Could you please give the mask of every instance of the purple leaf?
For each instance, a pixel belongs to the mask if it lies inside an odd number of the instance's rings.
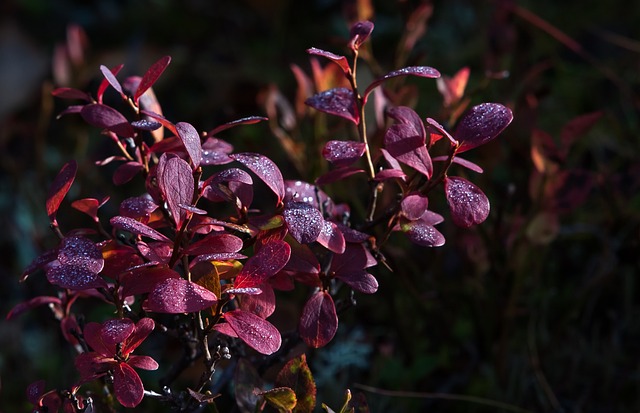
[[[233,152],[233,146],[225,141],[210,136],[202,145],[202,158],[201,165],[220,165],[232,162],[229,154]]]
[[[80,99],[88,102],[92,102],[91,96],[87,93],[83,91],[77,89],[65,87],[61,87],[56,89],[52,91],[52,96],[67,99]]]
[[[164,71],[169,64],[171,60],[171,56],[164,56],[152,65],[143,76],[133,97],[134,102],[138,103],[139,98],[150,88],[151,88]]]
[[[366,145],[361,142],[332,140],[326,143],[322,151],[322,155],[326,160],[339,167],[342,166],[348,166],[355,162],[364,154]]]
[[[335,204],[324,191],[323,191],[316,186],[304,181],[296,180],[287,180],[285,183],[285,190],[286,194],[285,199],[286,202],[292,201],[301,202],[305,202],[311,205],[315,208],[320,209],[327,215],[332,215]]]
[[[313,47],[307,50],[307,53],[324,57],[338,64],[345,74],[345,76],[349,74],[351,70],[349,65],[345,56],[336,55],[336,54]]]
[[[335,223],[328,221],[324,221],[322,229],[317,239],[318,243],[333,252],[338,254],[342,254],[344,252],[346,243],[341,231],[340,231]]]
[[[369,85],[365,91],[363,97],[364,101],[366,102],[368,96],[372,90],[383,82],[391,78],[402,76],[414,76],[430,78],[436,78],[440,77],[439,71],[431,67],[425,66],[412,66],[396,70],[391,72],[376,80]]]
[[[408,219],[413,221],[418,219],[424,214],[427,209],[428,205],[428,198],[418,193],[411,193],[403,198],[401,202],[401,206],[404,216]]]
[[[124,216],[116,216],[110,219],[110,224],[115,228],[135,234],[145,236],[158,241],[170,243],[171,240],[156,230],[132,218]]]
[[[20,303],[14,306],[9,312],[6,317],[6,321],[14,318],[28,310],[32,309],[38,306],[46,304],[49,305],[61,305],[61,299],[57,297],[47,296],[37,296],[25,302]]]
[[[316,348],[322,347],[331,341],[337,331],[338,325],[338,320],[334,303],[332,298],[327,291],[318,291],[308,300],[303,309],[298,328],[301,337],[306,344],[311,347]]]
[[[162,127],[162,124],[158,122],[147,119],[142,119],[135,121],[131,122],[131,124],[134,128],[147,131],[153,131],[158,129]]]
[[[23,282],[27,279],[29,275],[40,269],[43,269],[48,264],[56,260],[58,251],[57,249],[53,249],[44,252],[37,257],[23,270],[21,280],[19,281]]]
[[[182,141],[193,164],[195,169],[199,166],[202,160],[202,149],[200,136],[196,129],[191,124],[184,122],[180,122],[175,124],[176,129],[179,137]]]
[[[375,293],[378,289],[378,283],[376,279],[370,274],[365,270],[358,270],[360,271],[346,272],[335,276],[344,282],[348,285],[353,289],[360,292],[367,294],[371,294]]]
[[[224,318],[240,339],[252,348],[262,354],[269,355],[274,353],[281,347],[281,336],[278,330],[270,323],[258,316],[248,312],[240,310],[233,310],[225,313]]]
[[[105,74],[105,79],[102,80],[97,90],[96,96],[99,103],[102,103],[104,94],[108,86],[111,83]],[[117,85],[120,86],[119,82],[115,79],[115,75],[117,75],[120,71],[123,68],[124,64],[120,64],[110,69],[105,68],[109,73],[114,80]],[[114,85],[114,87],[126,101],[126,97],[122,92],[122,87],[116,88]],[[101,72],[103,67],[101,66]],[[103,74],[105,73],[103,70]]]
[[[374,180],[377,181],[384,181],[390,179],[404,179],[406,178],[406,174],[401,170],[393,169],[385,169],[380,171],[375,175]]]
[[[495,138],[500,133],[510,124],[513,118],[511,110],[501,104],[491,103],[484,103],[473,107],[465,113],[459,122],[453,136],[460,144],[455,153],[460,153],[484,144]]]
[[[454,157],[452,162],[460,165],[475,172],[480,173],[484,172],[482,168],[478,165],[470,161],[463,158]],[[439,156],[431,159],[436,162],[441,162],[446,161],[450,158],[447,156]]]
[[[407,235],[410,240],[417,245],[429,247],[438,247],[444,245],[445,239],[443,235],[434,227],[422,221],[413,221],[402,225],[402,229]]]
[[[273,240],[264,245],[250,258],[249,258],[236,278],[234,284],[234,288],[246,288],[259,286],[282,269],[288,263],[291,253],[291,247],[286,242],[279,240]]]
[[[314,95],[306,100],[305,104],[312,107],[317,110],[334,115],[342,117],[351,121],[357,125],[359,122],[359,114],[357,110],[356,101],[353,93],[350,89],[344,88],[335,88]]]
[[[243,240],[231,234],[222,233],[224,234],[211,234],[198,241],[191,244],[184,251],[189,255],[196,255],[216,253],[239,252],[243,246]]]
[[[122,87],[112,71],[105,66],[100,64],[100,69],[108,83],[120,94],[122,98],[126,100],[126,96],[123,92]],[[119,71],[122,65],[116,70]]]
[[[273,289],[269,284],[265,283],[260,286],[259,290],[262,290],[257,295],[243,295],[240,300],[240,307],[242,310],[250,312],[264,319],[270,316],[275,311],[276,305],[276,297]]]
[[[122,297],[132,296],[142,294],[147,294],[154,290],[157,285],[171,278],[174,279],[181,279],[180,275],[175,271],[165,266],[156,266],[152,267],[141,267],[125,273],[120,278],[120,283],[122,287]]]
[[[180,204],[191,205],[194,193],[194,180],[191,168],[185,160],[173,156],[172,158],[167,159],[162,170],[158,170],[159,176],[159,188],[163,193],[167,202],[168,206],[177,228],[180,228],[186,216],[186,211],[179,206]]]
[[[424,125],[418,115],[411,109],[407,107],[399,107],[388,110],[388,115],[399,122],[391,126],[386,132],[384,138],[384,145],[389,154],[399,161],[415,169],[424,175],[430,178],[433,172],[433,166],[428,152],[425,145],[426,139],[426,133]]]
[[[470,182],[460,177],[447,177],[444,181],[444,185],[446,196],[453,222],[458,226],[467,228],[475,224],[481,223],[488,217],[490,210],[490,204],[488,199],[484,193],[477,187]]]
[[[83,119],[88,123],[94,126],[111,131],[122,137],[133,137],[135,133],[134,129],[124,115],[109,106],[102,104],[89,104],[84,106],[80,112]]]
[[[105,345],[110,347],[123,342],[132,334],[135,329],[135,323],[131,320],[126,318],[124,319],[112,319],[105,321],[102,325],[101,334],[101,338]]]
[[[275,193],[278,199],[278,203],[281,203],[285,195],[284,183],[282,175],[276,164],[268,158],[260,154],[254,153],[239,153],[230,156],[235,160],[241,163],[254,173]]]
[[[132,161],[120,165],[114,172],[113,179],[112,177],[114,185],[122,185],[128,182],[135,177],[135,175],[144,169],[144,165],[138,162]]]
[[[100,249],[89,239],[82,237],[68,237],[63,239],[62,243],[57,256],[59,262],[63,265],[76,265],[81,266],[93,273],[99,273],[104,266],[104,261]]]
[[[367,40],[374,28],[374,24],[369,21],[359,21],[352,26],[350,30],[350,38],[349,47],[354,51],[358,50],[362,43],[363,43]]]
[[[120,215],[131,218],[138,219],[143,218],[146,222],[150,216],[158,207],[158,206],[148,194],[146,194],[141,196],[128,198],[122,201],[119,208]]]
[[[322,230],[324,224],[324,220],[320,211],[309,204],[305,202],[288,202],[282,214],[286,223],[290,233],[300,244],[307,244],[316,241]]]
[[[68,192],[75,178],[77,170],[77,164],[75,160],[72,160],[64,165],[59,172],[52,183],[47,196],[46,205],[47,214],[51,222],[55,221],[58,210],[62,201]]]
[[[149,295],[145,308],[146,310],[154,312],[175,314],[197,312],[211,307],[217,302],[217,298],[215,294],[207,289],[193,282],[183,279],[168,278],[157,285]]]
[[[356,174],[365,172],[364,170],[359,168],[347,166],[334,169],[328,172],[321,176],[315,181],[316,185],[324,185],[335,182]]]
[[[100,276],[81,265],[75,264],[69,264],[50,267],[47,271],[47,278],[51,284],[53,284],[63,288],[74,290],[83,290],[93,288],[104,288],[108,285]]]
[[[268,118],[259,116],[250,116],[226,123],[215,128],[207,134],[212,136],[217,134],[220,132],[239,125],[252,124],[259,123],[259,122],[268,120]]]

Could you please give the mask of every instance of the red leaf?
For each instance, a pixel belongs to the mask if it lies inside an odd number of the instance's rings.
[[[122,87],[119,82],[115,76],[121,69],[123,67],[123,63],[109,70],[106,66],[102,65],[101,64],[100,69],[104,76],[106,82],[112,86],[121,96],[126,101],[126,96],[123,92]],[[102,97],[104,92],[106,88],[106,83],[103,81],[100,86],[97,93],[98,102],[102,102]]]
[[[281,172],[275,163],[265,156],[255,153],[239,153],[230,156],[235,160],[241,163],[254,173],[275,193],[278,198],[278,203],[280,203],[285,196],[284,181]]]
[[[61,301],[58,297],[44,296],[39,296],[31,299],[25,302],[20,303],[14,306],[9,312],[6,317],[7,321],[8,320],[12,319],[26,311],[41,305],[47,304],[60,305]]]
[[[356,124],[358,124],[360,119],[356,104],[355,96],[351,90],[343,87],[328,90],[314,95],[306,100],[304,103],[319,111],[342,117],[351,121]]]
[[[160,189],[164,194],[173,219],[179,229],[186,217],[186,211],[179,206],[180,204],[191,205],[194,192],[194,180],[191,167],[182,158],[173,157],[166,160],[164,167],[159,173],[159,185]]]
[[[261,292],[255,295],[244,294],[240,299],[240,308],[245,311],[252,313],[264,319],[270,316],[275,311],[276,305],[276,299],[273,288],[268,284],[260,284],[259,288]]]
[[[249,258],[236,278],[234,284],[234,288],[246,288],[259,286],[282,269],[287,263],[291,254],[291,247],[286,242],[279,240],[273,240],[260,248],[253,256]]]
[[[338,254],[342,254],[344,252],[346,243],[341,231],[340,231],[335,223],[328,221],[324,221],[322,229],[317,239],[318,243],[333,252]]]
[[[165,266],[158,266],[154,267],[142,267],[126,273],[120,277],[120,281],[122,288],[122,297],[125,297],[149,293],[154,290],[155,286],[170,278],[177,279],[181,278],[177,272]]]
[[[80,112],[83,119],[88,123],[94,126],[111,131],[122,137],[133,137],[135,133],[133,128],[124,115],[109,106],[102,104],[89,104],[84,106]]]
[[[350,38],[349,47],[354,51],[358,50],[362,43],[363,43],[367,40],[374,28],[374,24],[369,21],[359,21],[352,26],[350,30]]]
[[[232,162],[232,160],[229,155],[233,150],[233,146],[227,142],[220,139],[209,137],[202,145],[203,152],[202,153],[203,159],[202,157],[201,165],[220,165]]]
[[[309,204],[305,202],[288,202],[282,214],[290,234],[301,244],[307,244],[316,241],[322,230],[324,224],[324,220],[320,211]]]
[[[56,215],[62,201],[68,192],[75,178],[77,170],[77,164],[74,159],[64,165],[55,178],[49,190],[46,202],[46,207],[48,216],[51,222],[55,222]]]
[[[358,270],[360,271],[346,272],[342,272],[335,277],[343,281],[353,289],[360,292],[367,294],[371,294],[375,293],[378,289],[378,283],[376,279],[370,274],[365,270]]]
[[[90,216],[94,221],[98,222],[97,212],[98,214],[98,209],[108,201],[109,197],[105,197],[102,201],[92,198],[87,198],[74,201],[70,204],[73,208]]]
[[[307,53],[324,57],[338,64],[345,74],[345,76],[349,74],[351,70],[347,60],[345,56],[336,55],[336,54],[313,47],[308,49],[307,48]]]
[[[488,217],[490,210],[490,204],[488,199],[484,193],[477,187],[470,182],[460,177],[447,177],[444,182],[444,186],[447,200],[453,221],[456,225],[467,228],[475,224],[481,223]]]
[[[135,355],[131,355],[127,361],[127,364],[133,367],[145,370],[151,370],[151,371],[159,369],[159,365],[152,357],[148,356]]]
[[[192,255],[196,255],[216,253],[239,252],[243,246],[243,241],[236,236],[224,233],[220,234],[217,233],[209,235],[198,241],[191,244],[185,249],[185,253]]]
[[[256,315],[242,310],[233,310],[225,313],[224,317],[226,321],[239,337],[243,341],[252,348],[262,354],[269,355],[277,351],[281,345],[281,337],[279,331],[270,323]]]
[[[215,128],[207,134],[212,136],[230,128],[240,125],[251,124],[259,123],[259,122],[268,120],[268,118],[259,116],[250,116],[226,123]]]
[[[338,320],[334,303],[332,298],[327,291],[318,291],[307,302],[304,307],[302,313],[299,323],[299,332],[304,342],[309,346],[315,348],[322,347],[331,341],[337,331],[338,325]]]
[[[563,126],[560,136],[561,148],[563,155],[566,156],[572,144],[579,138],[588,132],[602,116],[604,112],[598,111],[579,116],[572,119]]]
[[[365,144],[361,142],[347,141],[340,141],[334,140],[326,143],[322,151],[323,157],[328,161],[337,166],[346,166],[350,165],[359,159],[365,153]]]
[[[181,313],[188,313],[195,312],[206,309],[212,306],[217,302],[217,298],[214,293],[199,285],[184,279],[179,279],[169,278],[156,286],[149,296],[145,306],[146,310],[155,312],[176,314]]]
[[[139,346],[148,336],[152,332],[155,327],[155,322],[150,318],[146,317],[141,319],[136,323],[135,327],[135,331],[129,336],[125,346],[122,349],[123,354],[129,354]]]
[[[180,122],[174,125],[179,136],[187,151],[195,169],[199,166],[202,160],[202,147],[199,133],[197,131],[191,124],[184,122]]]
[[[137,104],[140,97],[150,88],[151,88],[161,75],[169,64],[171,60],[171,56],[164,56],[152,65],[143,76],[137,89],[133,97],[134,102]]]
[[[132,218],[127,217],[123,216],[117,216],[112,218],[111,218],[110,222],[112,226],[118,229],[129,232],[133,233],[133,234],[145,236],[158,241],[170,243],[171,240],[159,232],[152,228]]]
[[[484,103],[473,107],[463,115],[457,126],[453,136],[460,144],[455,153],[460,153],[484,144],[492,140],[510,124],[513,118],[511,110],[501,104],[491,103]]]
[[[315,183],[320,186],[335,182],[356,174],[365,172],[364,170],[356,167],[347,166],[334,169],[328,172],[316,179]]]
[[[116,363],[113,369],[113,386],[116,397],[122,406],[129,408],[136,407],[142,401],[144,394],[144,389],[142,381],[136,372],[127,363]]]
[[[438,90],[444,99],[444,106],[448,107],[459,101],[463,97],[469,77],[470,71],[469,67],[464,67],[457,72],[453,77],[444,76],[441,78],[437,79],[437,84]]]
[[[436,78],[440,77],[439,71],[431,67],[425,66],[412,66],[393,71],[376,80],[369,85],[365,91],[363,97],[364,101],[366,102],[368,96],[372,90],[383,82],[391,78],[402,76],[414,76],[430,78]]]

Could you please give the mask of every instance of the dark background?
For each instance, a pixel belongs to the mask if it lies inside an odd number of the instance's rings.
[[[471,68],[470,88],[473,104],[491,100],[511,106],[516,119],[499,140],[469,156],[487,171],[473,180],[490,196],[493,210],[489,220],[477,229],[461,231],[446,223],[441,229],[449,241],[440,249],[422,249],[395,237],[387,252],[394,271],[376,269],[381,291],[370,297],[359,297],[359,305],[345,315],[333,344],[308,356],[320,389],[318,400],[338,409],[345,390],[358,383],[396,391],[431,393],[429,398],[394,397],[365,392],[373,412],[410,411],[467,412],[501,411],[474,402],[443,400],[433,393],[473,396],[508,403],[531,411],[619,412],[640,410],[640,305],[638,301],[640,197],[640,127],[638,118],[640,77],[640,9],[631,2],[473,1],[435,1],[424,32],[405,62],[433,66],[449,76],[465,65]],[[265,114],[256,97],[273,84],[292,100],[296,86],[290,63],[309,69],[306,49],[313,46],[341,53],[356,2],[328,0],[220,1],[191,0],[99,1],[4,0],[0,8],[0,313],[6,314],[15,304],[48,291],[39,274],[19,285],[20,271],[40,252],[55,245],[56,238],[49,230],[44,205],[48,184],[64,162],[77,158],[81,171],[69,199],[108,194],[111,174],[91,164],[110,152],[109,144],[75,118],[54,119],[67,103],[53,100],[49,92],[62,81],[77,88],[96,90],[100,63],[110,67],[124,62],[123,75],[140,74],[162,55],[172,55],[172,63],[154,89],[169,120],[190,122],[202,131],[243,116]],[[28,410],[23,391],[30,382],[44,377],[49,387],[65,387],[77,379],[70,356],[47,309],[38,309],[0,326],[0,410],[8,412]],[[576,116],[601,110],[602,118],[576,142],[564,167],[589,172],[590,188],[574,181],[564,188],[574,202],[560,217],[549,238],[536,235],[531,223],[545,208],[530,192],[532,130],[541,129],[557,139],[564,124]],[[423,2],[373,1],[375,29],[370,40],[376,59],[387,71],[394,69],[395,50],[408,18]],[[265,123],[232,131],[226,136],[238,149],[259,150],[277,161],[289,178],[297,177]],[[89,44],[83,63],[70,68],[67,79],[52,70],[53,50],[65,42],[67,27],[73,23],[85,29]],[[433,81],[413,81],[420,93],[415,109],[423,117],[436,117],[442,102]],[[485,71],[509,71],[506,79],[486,82]],[[509,13],[516,5],[534,15]],[[61,214],[79,219],[65,206]]]

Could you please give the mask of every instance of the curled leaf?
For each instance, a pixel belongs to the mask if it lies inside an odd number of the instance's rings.
[[[354,51],[358,50],[362,43],[366,41],[372,32],[374,28],[374,24],[369,21],[359,21],[352,26],[350,30],[350,38],[349,47]]]

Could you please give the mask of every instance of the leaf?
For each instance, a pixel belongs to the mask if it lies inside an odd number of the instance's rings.
[[[255,413],[257,409],[256,407],[261,400],[256,391],[263,388],[263,382],[252,363],[247,358],[239,358],[234,372],[233,381],[235,383],[234,390],[237,406],[241,413]]]
[[[134,129],[124,115],[107,105],[97,103],[85,105],[80,112],[80,114],[85,121],[91,125],[97,127],[111,131],[122,137],[133,137],[135,133]]]
[[[113,183],[116,185],[122,185],[128,182],[136,176],[140,171],[144,170],[144,165],[138,162],[132,161],[120,165],[115,171],[113,177]]]
[[[167,202],[169,211],[170,211],[177,228],[180,228],[187,215],[185,210],[180,208],[180,204],[191,205],[194,193],[194,180],[191,167],[182,158],[173,157],[167,159],[160,173],[158,184],[160,189],[163,193]]]
[[[66,87],[63,87],[52,90],[52,96],[67,99],[80,99],[88,102],[92,102],[91,96],[87,93],[83,91],[77,89]]]
[[[335,182],[356,174],[365,172],[364,170],[356,167],[347,166],[334,169],[324,174],[316,179],[315,183],[320,186]]]
[[[322,151],[323,157],[328,161],[337,166],[349,166],[360,158],[365,153],[365,144],[361,142],[332,140],[326,143]]]
[[[318,291],[308,300],[303,309],[298,328],[301,337],[306,344],[311,347],[316,348],[322,347],[330,342],[335,335],[338,327],[338,320],[334,303],[330,294],[325,291]]]
[[[305,354],[301,354],[300,356],[288,361],[278,374],[275,381],[276,387],[289,387],[295,392],[297,399],[297,403],[293,411],[295,413],[313,413],[316,403],[316,386],[310,370],[307,363]]]
[[[127,272],[120,276],[120,283],[122,287],[121,295],[123,298],[143,294],[147,294],[154,290],[157,285],[171,278],[176,279],[181,279],[180,275],[175,271],[165,266],[156,266],[152,267],[143,267]]]
[[[597,122],[602,116],[604,112],[598,111],[576,117],[567,122],[563,127],[560,135],[561,149],[564,156],[566,157],[570,148],[574,142],[588,132]]]
[[[82,265],[74,264],[68,264],[66,265],[55,266],[47,269],[47,278],[49,282],[62,288],[67,288],[73,290],[84,290],[94,288],[106,288],[107,286],[106,282],[96,273],[91,271]]]
[[[147,131],[154,131],[162,127],[162,124],[158,122],[147,119],[143,119],[131,122],[131,124],[134,128]]]
[[[64,165],[59,172],[52,183],[47,196],[46,205],[47,214],[51,222],[55,222],[57,213],[62,201],[68,192],[75,178],[77,170],[77,164],[75,160],[72,160]]]
[[[119,211],[120,215],[131,218],[138,219],[143,218],[146,223],[151,215],[158,207],[149,194],[145,194],[140,196],[128,198],[124,200],[120,203]]]
[[[458,102],[463,97],[467,84],[470,72],[469,67],[463,67],[452,77],[444,76],[437,79],[437,86],[438,90],[444,99],[444,106],[449,107]]]
[[[63,238],[62,244],[57,256],[59,262],[63,265],[76,265],[84,267],[89,271],[96,274],[100,272],[105,264],[100,249],[90,240],[86,238],[78,236]]]
[[[223,233],[214,233],[216,234],[211,234],[198,241],[191,244],[185,249],[185,253],[192,255],[196,255],[226,252],[237,252],[241,250],[243,246],[243,241],[238,237],[231,234]]]
[[[111,319],[104,322],[101,329],[100,336],[105,345],[112,347],[119,343],[123,343],[133,332],[135,329],[135,325],[133,321],[127,318],[122,319]]]
[[[501,104],[491,103],[484,103],[473,107],[463,115],[457,126],[453,136],[460,144],[455,153],[461,153],[487,143],[493,139],[507,127],[511,123],[513,116],[511,110]]]
[[[446,197],[454,224],[466,228],[482,222],[488,217],[490,210],[490,204],[488,199],[484,193],[477,187],[463,178],[457,177],[447,177],[444,181],[444,185]]]
[[[122,98],[126,100],[126,97],[119,82],[115,76],[119,72],[123,65],[116,66],[114,69],[110,70],[105,65],[100,65],[100,69],[105,78],[106,81],[120,94]],[[102,97],[101,88],[99,88],[98,95],[98,99],[101,103]]]
[[[296,405],[297,401],[296,395],[292,389],[287,387],[278,387],[259,393],[259,394],[263,396],[267,402],[269,404],[276,409],[281,413],[291,413]]]
[[[250,312],[264,319],[268,318],[275,311],[276,305],[276,297],[273,288],[268,283],[264,283],[259,286],[258,290],[262,290],[257,294],[245,294],[240,297],[240,307],[242,310]],[[231,291],[227,290],[228,294]]]
[[[136,407],[142,401],[144,394],[144,389],[142,381],[136,372],[127,363],[116,363],[113,368],[113,386],[116,397],[122,406],[129,408]]]
[[[384,145],[389,154],[399,161],[413,168],[429,178],[433,175],[433,167],[431,159],[425,145],[426,139],[426,133],[424,125],[418,115],[411,109],[407,107],[398,107],[389,110],[388,115],[399,122],[389,127],[384,136]]]
[[[324,221],[322,229],[317,239],[318,243],[333,252],[338,254],[342,254],[344,252],[346,243],[341,231],[340,231],[335,223],[328,221]]]
[[[279,331],[271,324],[257,315],[241,310],[234,310],[224,313],[224,317],[226,321],[239,337],[243,341],[252,348],[262,354],[269,355],[274,353],[281,347],[281,337]]]
[[[249,258],[236,278],[234,284],[234,288],[246,288],[259,286],[282,269],[288,263],[291,253],[291,247],[286,242],[279,240],[273,240],[260,248],[253,256]]]
[[[212,136],[218,134],[218,133],[233,127],[240,125],[253,124],[268,120],[268,118],[260,116],[251,116],[243,118],[237,120],[226,123],[215,128],[207,134]]]
[[[150,88],[151,88],[161,75],[169,64],[171,60],[171,56],[164,56],[152,65],[143,76],[137,89],[133,97],[134,102],[137,104],[140,97]]]
[[[108,201],[109,197],[105,197],[102,201],[92,198],[87,198],[74,201],[70,204],[73,208],[90,216],[94,221],[98,222],[98,216],[97,218],[98,209]]]
[[[434,227],[422,221],[412,221],[402,225],[402,229],[407,235],[411,242],[421,246],[430,247],[438,247],[444,245],[445,239],[443,235]]]
[[[111,218],[110,223],[115,228],[135,234],[145,236],[158,241],[170,243],[171,240],[159,232],[145,224],[142,223],[132,218],[124,216],[118,216]]]
[[[376,279],[370,274],[365,270],[359,270],[357,271],[347,272],[343,272],[336,274],[336,278],[340,279],[348,285],[353,289],[359,292],[367,294],[371,294],[375,293],[378,289],[378,283]]]
[[[324,224],[324,220],[320,211],[309,204],[305,202],[288,202],[285,206],[284,210],[282,214],[291,235],[301,244],[307,244],[316,241],[322,230]]]
[[[201,165],[220,165],[232,162],[232,158],[228,155],[233,152],[233,146],[227,142],[220,139],[208,137],[202,145],[203,152],[202,153],[203,159],[202,157]]]
[[[428,198],[419,193],[414,192],[409,194],[402,199],[401,204],[401,208],[404,215],[407,219],[412,220],[417,220],[424,214],[427,209],[428,205]]]
[[[200,311],[208,308],[214,305],[217,301],[216,295],[210,291],[193,282],[183,279],[169,278],[158,284],[149,295],[146,304],[145,309],[152,312],[176,314],[181,313],[188,313]]]
[[[353,25],[350,29],[350,38],[349,47],[354,51],[358,50],[362,43],[363,43],[367,40],[374,28],[374,24],[369,21],[359,21]]]
[[[451,162],[462,166],[477,173],[483,173],[484,171],[480,166],[468,160],[455,156]],[[431,159],[435,162],[441,162],[446,161],[450,158],[447,156],[439,156]]]
[[[141,319],[136,323],[135,330],[131,336],[129,336],[125,346],[121,349],[124,354],[129,354],[139,346],[148,336],[155,328],[155,323],[153,319],[146,317]]]
[[[180,122],[175,124],[178,135],[185,147],[195,169],[199,166],[202,160],[202,149],[200,136],[196,129],[191,124],[184,122]]]
[[[385,81],[392,78],[402,76],[413,76],[431,78],[436,78],[440,77],[440,72],[432,67],[426,66],[412,66],[390,72],[370,84],[365,91],[363,97],[363,98],[366,103],[367,98],[371,91]]]
[[[278,204],[282,201],[285,195],[284,182],[281,172],[275,163],[267,157],[257,153],[240,153],[231,155],[231,157],[245,166],[259,177],[276,195],[278,199]]]
[[[37,296],[25,302],[22,302],[14,306],[9,312],[6,317],[6,321],[14,318],[28,310],[32,309],[38,306],[46,304],[49,305],[61,305],[61,299],[57,297],[47,296]]]
[[[319,111],[342,117],[351,121],[356,124],[358,124],[360,119],[356,104],[355,96],[351,90],[346,88],[335,88],[322,92],[316,94],[306,100],[305,104]]]
[[[307,53],[324,57],[336,63],[343,71],[345,75],[349,74],[351,70],[347,60],[345,56],[337,55],[333,53],[313,47],[308,49],[307,48]]]

